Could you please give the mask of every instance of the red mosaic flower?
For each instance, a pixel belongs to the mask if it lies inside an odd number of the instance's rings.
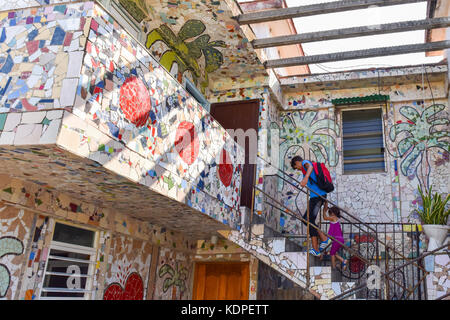
[[[198,155],[199,151],[199,140],[194,125],[190,122],[184,121],[179,124],[177,130],[175,140],[175,148],[178,153],[184,162],[189,165],[193,163],[196,159]]]
[[[144,292],[144,288],[142,279],[138,273],[134,272],[129,275],[125,284],[124,290],[119,283],[113,283],[108,286],[105,291],[103,299],[106,300],[143,300]]]
[[[221,158],[221,160],[218,166],[218,169],[219,177],[221,181],[224,185],[226,187],[230,186],[233,174],[233,166],[231,163],[230,157],[228,155],[225,149],[222,149]]]
[[[143,81],[134,76],[131,76],[125,80],[120,90],[120,106],[126,118],[133,123],[136,127],[140,127],[144,126],[147,122],[149,117],[149,113],[151,109],[150,96],[148,90]]]

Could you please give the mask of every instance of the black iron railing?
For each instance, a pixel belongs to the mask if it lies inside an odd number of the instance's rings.
[[[426,299],[425,277],[428,273],[422,265],[422,258],[420,258],[419,237],[419,227],[412,223],[367,223],[362,221],[334,203],[330,200],[323,197],[307,187],[300,187],[300,181],[281,170],[277,168],[277,173],[272,175],[294,187],[297,191],[305,193],[307,198],[306,221],[296,208],[288,208],[263,190],[254,185],[254,190],[259,191],[266,199],[265,203],[284,214],[296,220],[301,221],[301,232],[297,234],[283,234],[285,237],[298,240],[302,238],[309,239],[309,226],[321,231],[330,238],[342,245],[342,253],[349,261],[346,270],[341,269],[342,278],[356,282],[355,288],[348,291],[353,294],[357,294],[360,298],[373,299],[413,299],[417,300]],[[326,232],[328,223],[320,222],[318,227],[309,224],[309,199],[312,192],[330,204],[339,208],[342,213],[341,217],[345,243],[340,242]],[[367,285],[367,276],[366,272],[369,266],[376,266],[384,280],[380,288],[371,289]],[[310,242],[306,241],[307,253],[307,284],[309,288],[309,271],[310,263],[309,254]],[[249,238],[251,234],[254,208],[250,214]],[[339,296],[345,297],[346,292]]]

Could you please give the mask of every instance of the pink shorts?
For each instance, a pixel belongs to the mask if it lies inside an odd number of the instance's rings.
[[[333,240],[330,252],[331,257],[332,255],[333,257],[342,246],[341,244]],[[341,237],[335,237],[336,239],[342,243],[344,243],[344,239]]]

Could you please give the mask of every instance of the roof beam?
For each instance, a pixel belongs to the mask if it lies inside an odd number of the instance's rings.
[[[427,29],[444,28],[450,26],[450,17],[440,17],[442,18],[437,18],[421,20],[400,22],[376,25],[338,29],[300,34],[274,37],[258,39],[253,40],[252,44],[255,49],[288,45],[320,41],[366,36],[391,33]]]
[[[367,49],[334,53],[289,58],[270,60],[263,63],[266,68],[280,68],[294,66],[313,64],[337,61],[349,60],[375,57],[422,52],[435,51],[450,48],[450,40],[434,42],[429,43],[406,45]]]
[[[388,6],[413,3],[424,2],[428,0],[345,0],[341,1],[336,1],[327,3],[285,8],[273,10],[255,12],[242,14],[235,17],[239,24],[243,25],[271,21],[316,15],[369,8],[372,6]]]

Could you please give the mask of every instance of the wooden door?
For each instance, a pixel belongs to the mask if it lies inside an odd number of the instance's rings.
[[[248,300],[249,292],[249,263],[233,262],[228,263],[196,263],[194,279],[193,298],[195,300]]]
[[[211,116],[222,125],[225,129],[241,129],[245,131],[249,129],[254,129],[257,136],[259,112],[259,100],[251,100],[211,104]],[[250,155],[248,138],[245,147],[241,146],[245,149],[245,164],[243,168],[241,192],[241,200],[240,204],[249,208],[252,209],[253,186],[255,181],[255,164],[249,164]]]

